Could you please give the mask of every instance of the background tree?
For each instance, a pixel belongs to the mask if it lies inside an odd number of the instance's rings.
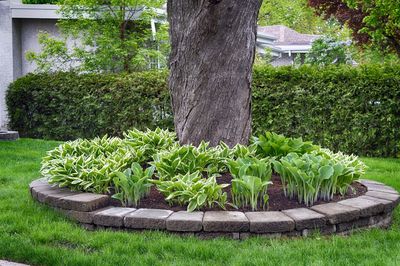
[[[367,44],[384,51],[394,52],[400,57],[400,23],[399,0],[308,0],[310,6],[314,8],[318,14],[327,19],[334,17],[338,19],[343,24],[348,25],[352,30],[353,39],[360,45]]]
[[[261,54],[261,53],[256,52],[254,63],[255,66],[262,66],[271,65],[271,63],[273,59],[272,53],[272,49],[268,47],[267,46],[264,50],[264,53]]]
[[[340,64],[351,64],[352,62],[351,54],[348,49],[351,43],[352,42],[346,41],[342,41],[328,36],[324,36],[314,41],[310,50],[305,59],[305,63],[308,64],[321,66],[325,66],[333,64],[339,65]]]
[[[40,53],[29,52],[26,57],[37,64],[39,70],[45,71],[64,70],[73,70],[88,72],[118,72],[122,71],[129,72],[148,69],[161,64],[166,64],[166,55],[168,50],[168,41],[167,26],[158,23],[157,36],[153,36],[151,21],[156,15],[153,9],[161,6],[164,2],[163,0],[62,0],[60,12],[62,19],[57,24],[61,33],[61,38],[55,38],[45,33],[40,34],[39,39],[42,49]]]
[[[203,140],[209,141],[211,145],[217,145],[221,140],[232,146],[238,143],[247,143],[251,133],[251,94],[252,66],[254,61],[257,26],[257,19],[262,0],[168,0],[168,19],[170,27],[171,46],[169,87],[170,87],[176,132],[181,143],[189,143],[198,144]]]
[[[267,1],[263,1],[260,11],[258,22],[260,26],[273,25],[284,25],[302,33],[330,35],[345,39],[349,36],[347,27],[342,27],[335,18],[326,21],[322,18],[315,15],[315,10],[308,5],[308,0],[269,0]]]

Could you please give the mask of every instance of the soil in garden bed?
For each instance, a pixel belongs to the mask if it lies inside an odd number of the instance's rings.
[[[268,209],[264,209],[260,206],[257,211],[262,211],[266,210],[271,211],[277,211],[295,208],[308,207],[304,204],[300,204],[296,199],[290,199],[285,196],[282,188],[282,184],[279,176],[273,175],[271,180],[274,184],[269,185],[268,190],[269,200]],[[151,189],[150,193],[147,197],[143,198],[137,208],[167,209],[175,211],[186,210],[188,206],[173,206],[169,205],[164,196],[153,186]],[[354,182],[347,192],[344,196],[339,195],[335,195],[333,199],[329,202],[336,202],[342,200],[361,196],[367,192],[367,188],[358,182]],[[217,179],[219,184],[231,184],[232,176],[228,173],[226,173]],[[227,205],[225,210],[252,211],[250,206],[237,209],[231,206]],[[228,193],[228,202],[232,202],[230,191],[230,186],[223,190]],[[222,210],[218,206],[211,208],[205,208],[201,211]],[[313,204],[315,205],[327,203],[326,201],[319,200]],[[120,206],[120,201],[114,200],[112,205]]]

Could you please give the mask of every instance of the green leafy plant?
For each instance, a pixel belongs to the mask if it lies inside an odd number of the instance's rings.
[[[144,170],[139,163],[135,162],[128,168],[123,172],[116,172],[113,179],[115,187],[115,193],[112,197],[121,201],[124,206],[132,206],[136,207],[141,199],[149,193],[152,185],[151,180],[154,173],[155,167],[150,167]]]
[[[197,172],[206,174],[210,176],[215,173],[218,173],[218,162],[213,153],[208,148],[208,144],[203,142],[197,147],[190,145],[185,145],[174,148],[169,151],[161,152],[155,155],[153,164],[156,168],[158,177],[163,180],[170,180],[177,175],[183,175]]]
[[[290,138],[271,132],[266,132],[263,134],[261,134],[257,137],[253,137],[252,140],[253,144],[257,146],[257,154],[263,157],[273,156],[280,157],[284,156],[290,153],[295,153],[302,154],[309,153],[315,150],[319,150],[320,147],[315,145],[310,142],[305,142],[300,138]]]
[[[360,179],[361,176],[365,174],[367,167],[357,156],[344,154],[341,152],[335,153],[327,149],[321,149],[320,154],[325,157],[332,161],[332,162],[336,168],[337,175],[334,176],[326,192],[322,192],[324,199],[328,200],[333,197],[334,194],[339,193],[343,196],[348,190],[348,189],[354,181]],[[330,196],[326,196],[330,192]]]
[[[255,145],[247,146],[240,144],[238,144],[231,148],[223,142],[222,142],[215,147],[209,148],[208,151],[214,159],[213,167],[219,173],[225,173],[228,169],[227,165],[229,160],[246,157],[256,157],[256,149]]]
[[[166,196],[166,200],[171,203],[176,203],[182,205],[188,204],[187,209],[190,212],[205,206],[212,207],[216,205],[224,209],[227,202],[227,194],[221,190],[230,184],[218,184],[216,181],[216,176],[214,175],[204,179],[200,171],[196,171],[192,173],[178,174],[169,180],[156,180],[157,189]]]
[[[316,65],[322,67],[332,64],[336,65],[343,64],[352,64],[353,61],[350,54],[349,47],[352,41],[342,41],[330,36],[323,36],[313,41],[312,46],[310,50],[306,55],[305,62],[307,64]]]
[[[96,138],[92,140],[86,140],[80,139],[62,144],[54,150],[48,152],[47,156],[42,159],[41,174],[48,179],[50,184],[57,184],[61,187],[68,187],[74,190],[95,192],[98,193],[108,193],[112,184],[112,173],[124,170],[141,156],[137,151],[130,147],[125,145],[121,139],[117,138],[109,138],[106,136],[102,138]]]
[[[158,128],[154,130],[147,129],[146,131],[141,131],[137,129],[130,130],[124,134],[126,143],[132,147],[136,150],[140,150],[143,154],[142,158],[140,162],[149,162],[156,153],[169,150],[173,147],[177,146],[176,135],[174,132],[172,132]]]
[[[330,160],[320,156],[309,154],[305,154],[301,156],[295,153],[291,153],[280,159],[280,161],[274,161],[274,170],[280,174],[284,190],[285,195],[291,198],[297,197],[299,202],[308,205],[312,205],[317,200],[321,190],[327,193],[329,189],[325,188],[325,187],[329,186],[329,180],[332,180],[332,177],[337,174]]]
[[[325,150],[322,155],[317,153],[311,154],[304,154],[301,156],[295,153],[291,153],[277,161],[273,162],[275,171],[280,174],[284,190],[285,195],[291,198],[296,196],[301,204],[312,205],[317,199],[331,200],[334,195],[338,193],[344,195],[347,191],[353,181],[356,180],[364,173],[365,165],[354,156],[349,156],[341,154],[335,154],[329,151]]]
[[[239,158],[236,160],[229,160],[228,165],[230,172],[234,178],[232,181],[232,190],[231,188],[233,203],[238,206],[246,206],[250,203],[252,210],[256,210],[258,205],[266,206],[269,198],[267,192],[268,185],[273,183],[270,181],[272,173],[271,164],[268,158],[262,159],[248,157],[246,158]]]
[[[247,146],[240,144],[238,144],[234,146],[232,150],[232,159],[244,158],[251,157],[256,157],[257,147],[256,145],[251,145]]]

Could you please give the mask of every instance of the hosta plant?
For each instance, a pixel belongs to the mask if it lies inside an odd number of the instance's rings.
[[[218,172],[218,167],[217,160],[212,152],[209,151],[208,144],[203,142],[197,147],[190,145],[181,146],[174,148],[169,151],[161,152],[155,155],[153,164],[156,168],[157,172],[156,174],[159,179],[170,180],[177,175],[183,175],[198,172],[202,174],[211,175]]]
[[[329,189],[331,196],[326,198],[327,199],[332,198],[333,194],[339,193],[343,196],[354,181],[360,179],[361,176],[365,174],[367,167],[357,156],[344,154],[341,152],[335,153],[327,149],[321,149],[320,154],[331,161],[340,170],[340,174],[334,177],[331,183],[332,188]],[[327,193],[323,193],[324,195]]]
[[[67,142],[48,152],[47,156],[43,158],[42,163],[41,172],[42,176],[48,178],[50,184],[57,184],[61,187],[68,187],[74,190],[101,193],[108,193],[112,184],[112,173],[119,171],[123,171],[141,156],[140,152],[124,144],[122,140],[118,138],[110,138],[106,137],[89,140],[79,139],[71,142]]]
[[[163,130],[159,128],[153,130],[142,131],[134,129],[124,133],[125,138],[125,142],[130,146],[137,150],[141,151],[142,157],[140,163],[147,162],[151,161],[153,156],[157,153],[162,151],[166,151],[177,145],[176,134],[167,130]]]
[[[209,151],[214,158],[216,168],[217,168],[219,173],[227,172],[228,168],[228,162],[231,160],[235,160],[239,158],[250,157],[256,157],[256,145],[247,146],[240,144],[238,144],[231,148],[222,141],[217,147],[209,148]]]
[[[329,181],[336,174],[333,166],[330,160],[323,157],[310,154],[305,154],[301,156],[295,153],[291,153],[280,159],[280,161],[274,161],[274,170],[280,174],[285,195],[291,198],[297,197],[299,202],[308,205],[312,205],[318,198],[319,194],[323,189],[326,193],[324,186],[328,186]]]
[[[232,148],[232,152],[233,156],[232,159],[244,158],[251,157],[256,157],[257,147],[256,145],[252,145],[246,146],[241,144],[237,144]]]
[[[230,160],[228,163],[229,171],[233,177],[231,190],[233,202],[236,206],[244,206],[251,205],[252,210],[256,210],[258,205],[266,206],[269,198],[267,192],[268,185],[273,183],[270,181],[272,173],[271,164],[268,158],[260,159],[252,157],[247,157],[243,158],[239,158],[235,160]]]
[[[261,157],[275,157],[279,158],[286,155],[290,153],[296,153],[301,155],[306,153],[310,153],[320,149],[320,146],[315,145],[308,141],[304,141],[300,138],[290,138],[271,132],[266,132],[256,137],[252,137],[252,145],[255,145],[257,148],[257,154]]]
[[[187,210],[191,212],[197,209],[208,206],[209,207],[218,206],[224,209],[227,202],[227,195],[225,191],[224,193],[222,189],[230,185],[226,184],[218,184],[216,181],[216,176],[214,175],[207,178],[203,177],[199,170],[192,173],[179,174],[168,180],[155,180],[154,182],[157,186],[157,188],[161,193],[165,195],[167,201],[172,204],[187,205]]]
[[[300,203],[304,203],[311,206],[317,199],[331,200],[333,196],[337,193],[344,195],[354,180],[358,179],[364,170],[362,164],[355,158],[351,156],[344,156],[341,154],[322,155],[318,154],[305,154],[301,156],[295,153],[291,153],[277,161],[274,162],[274,170],[280,174],[285,193],[289,198],[297,197]],[[332,156],[336,156],[336,159],[332,159]]]
[[[135,162],[128,168],[123,172],[118,172],[114,173],[113,181],[115,186],[115,193],[112,197],[121,201],[124,206],[132,206],[136,207],[141,199],[148,194],[152,185],[151,180],[154,173],[154,167],[150,167],[144,170],[139,163]]]

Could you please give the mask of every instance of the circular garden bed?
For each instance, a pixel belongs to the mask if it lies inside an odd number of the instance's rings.
[[[302,140],[267,132],[251,139],[250,144],[229,147],[222,142],[214,148],[203,142],[196,146],[179,144],[174,133],[161,129],[141,131],[135,129],[125,133],[123,139],[106,137],[89,140],[80,139],[62,144],[51,152],[43,159],[41,171],[44,178],[31,184],[31,191],[34,198],[62,210],[89,228],[105,227],[141,230],[146,229],[166,230],[211,236],[225,234],[238,238],[243,238],[251,234],[263,234],[275,236],[285,235],[290,236],[307,235],[315,231],[323,233],[346,233],[356,228],[376,226],[385,227],[390,224],[392,211],[399,202],[399,195],[395,190],[382,184],[370,181],[358,182],[364,173],[367,166],[355,156],[332,151]]]
[[[75,192],[68,189],[56,187],[49,184],[46,179],[40,179],[30,183],[30,190],[34,199],[60,210],[73,219],[80,223],[88,229],[102,229],[106,228],[130,230],[165,230],[181,233],[188,233],[205,237],[224,236],[240,239],[253,235],[263,235],[271,237],[290,236],[306,236],[314,232],[319,232],[323,234],[347,234],[357,229],[378,227],[383,228],[390,227],[393,209],[400,203],[400,196],[394,189],[378,182],[366,180],[359,181],[366,189],[364,195],[332,202],[318,204],[308,208],[304,207],[294,208],[278,211],[250,211],[246,212],[236,211],[174,211],[167,209],[131,208],[113,206],[113,201],[110,196],[83,192]]]

